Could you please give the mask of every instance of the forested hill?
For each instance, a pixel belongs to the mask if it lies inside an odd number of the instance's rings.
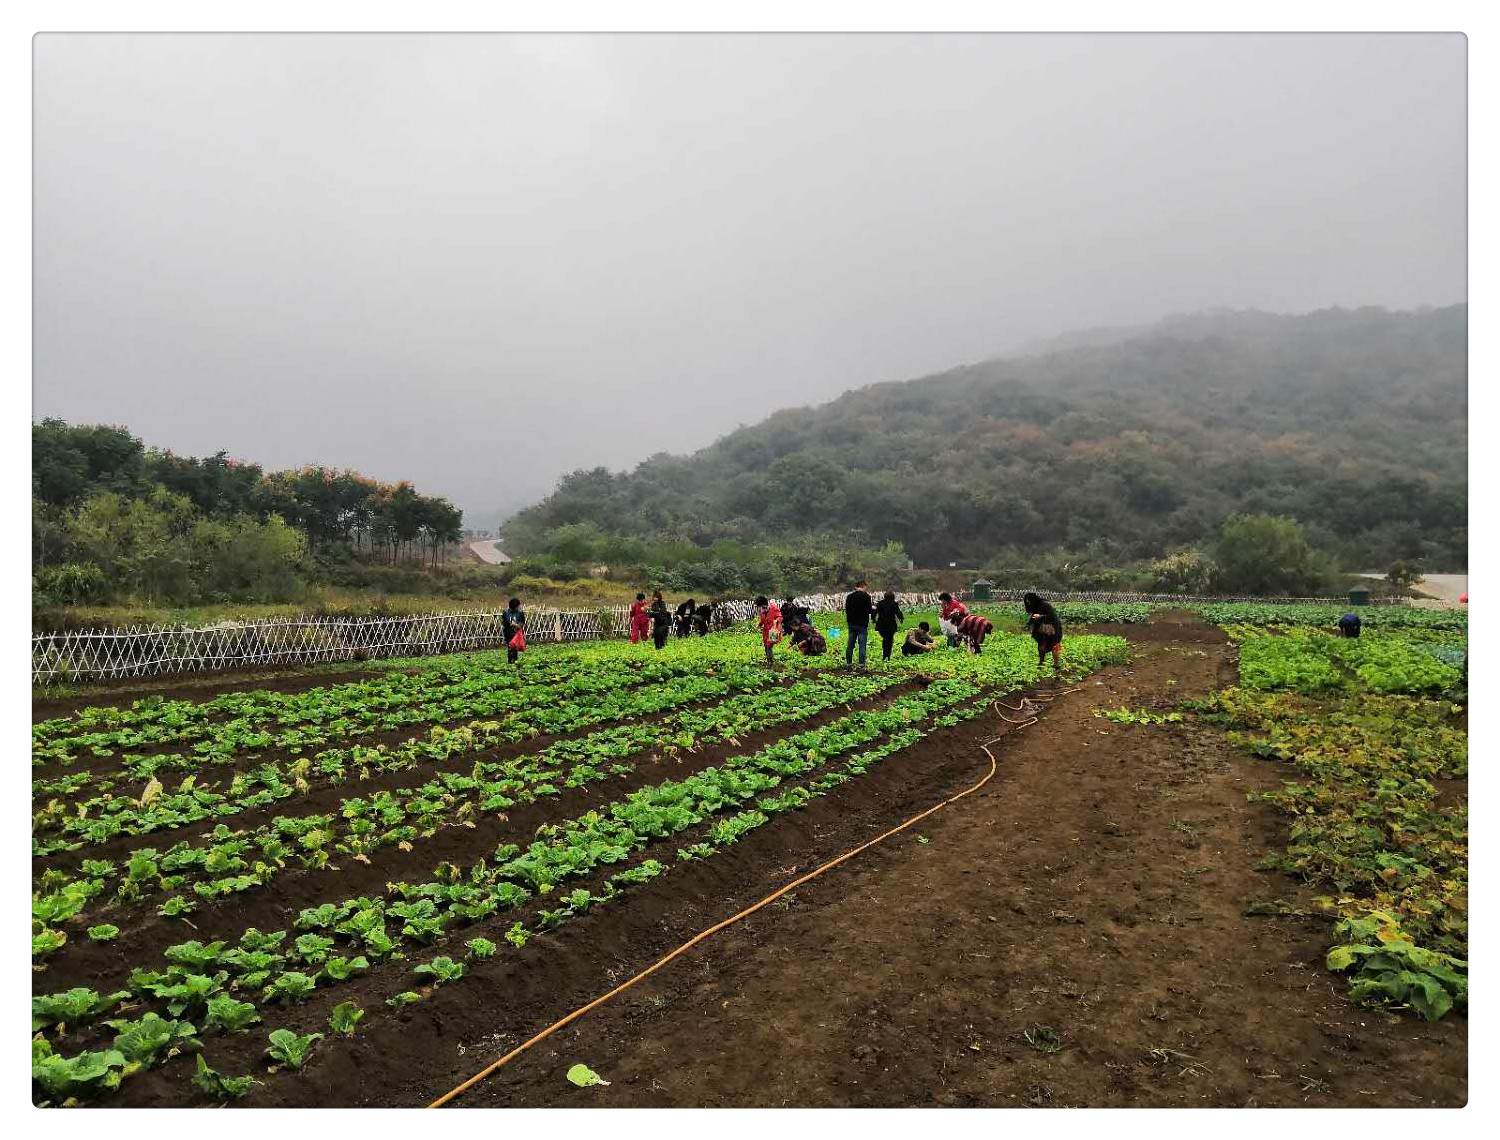
[[[654,456],[629,473],[575,472],[547,499],[517,516],[507,531],[524,544],[568,523],[591,522],[615,534],[671,534],[702,543],[726,536],[751,541],[851,530],[870,542],[900,541],[920,565],[992,563],[998,558],[1057,548],[1122,558],[1154,556],[1208,541],[1227,514],[1238,511],[1283,514],[1301,521],[1314,544],[1337,553],[1350,566],[1418,555],[1443,568],[1467,565],[1467,306],[1411,311],[1329,310],[1301,316],[1225,311],[1173,318],[1149,328],[1080,336],[1078,346],[964,366],[931,377],[866,386],[818,407],[781,411],[688,457]]]

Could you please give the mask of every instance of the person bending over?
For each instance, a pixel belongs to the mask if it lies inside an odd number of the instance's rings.
[[[798,650],[805,656],[822,656],[826,651],[826,641],[821,633],[809,621],[805,621],[793,630],[790,640],[791,645]]]
[[[993,629],[992,621],[977,614],[967,614],[959,620],[957,627],[959,635],[970,652],[974,654],[981,653],[984,640]]]
[[[1026,610],[1029,630],[1036,643],[1039,655],[1038,662],[1039,668],[1043,665],[1048,653],[1052,653],[1055,675],[1061,674],[1060,649],[1063,639],[1063,624],[1054,607],[1035,593],[1028,592],[1024,596],[1023,602]]]
[[[949,648],[955,648],[960,644],[961,638],[957,628],[959,622],[969,613],[963,603],[953,598],[950,593],[944,592],[938,596],[941,603],[939,616],[941,629],[945,637]]]

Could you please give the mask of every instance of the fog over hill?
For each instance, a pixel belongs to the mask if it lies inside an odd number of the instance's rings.
[[[1379,308],[1329,309],[1298,316],[1225,309],[1172,317],[1150,326],[1087,331],[1030,346],[1030,352],[961,366],[935,375],[862,387],[815,407],[782,410],[689,456],[654,455],[626,474],[596,468],[567,475],[550,497],[517,515],[506,529],[509,543],[523,549],[557,526],[591,522],[609,534],[673,535],[704,544],[725,536],[753,542],[828,532],[902,543],[919,564],[986,561],[1003,553],[1062,548],[1125,558],[1152,556],[1206,541],[1231,511],[1265,511],[1296,517],[1315,542],[1355,565],[1417,555],[1452,569],[1467,565],[1467,306],[1395,312]]]

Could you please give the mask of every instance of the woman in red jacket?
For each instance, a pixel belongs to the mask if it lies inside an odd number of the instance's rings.
[[[629,609],[630,640],[634,645],[649,634],[650,620],[645,602],[645,593],[639,593]]]
[[[960,639],[957,627],[959,622],[969,613],[963,603],[953,598],[951,594],[944,592],[938,595],[941,603],[940,614],[940,626],[946,637],[949,648],[956,648]]]

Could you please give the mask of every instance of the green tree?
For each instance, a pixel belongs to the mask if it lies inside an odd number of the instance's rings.
[[[1290,518],[1266,515],[1233,515],[1224,521],[1215,550],[1215,560],[1219,569],[1219,581],[1225,592],[1268,595],[1295,595],[1314,591],[1324,584],[1326,574],[1304,537],[1300,526]]]
[[[48,418],[33,426],[32,458],[34,495],[49,505],[70,505],[101,489],[129,493],[139,489],[143,467],[144,445],[124,427],[101,425],[70,425],[60,419]]]

